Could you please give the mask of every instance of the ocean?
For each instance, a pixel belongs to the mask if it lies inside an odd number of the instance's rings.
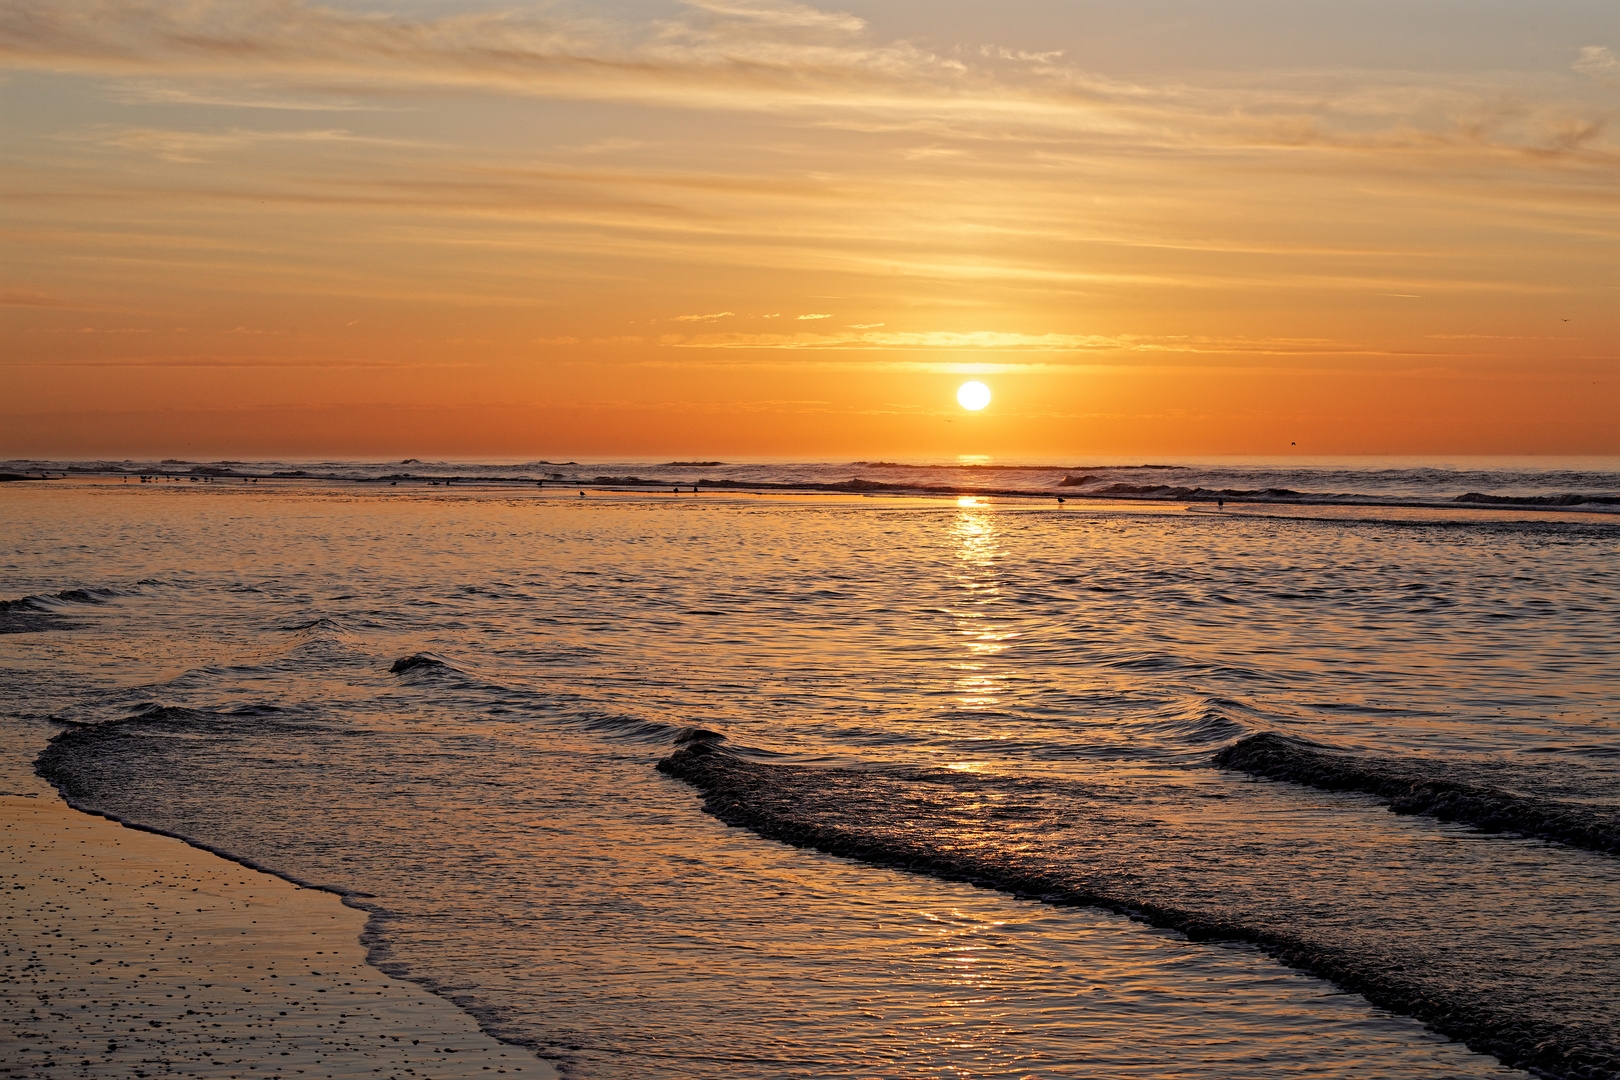
[[[8,461],[0,491],[0,719],[72,805],[180,837],[365,908],[372,962],[453,1000],[496,1036],[531,1049],[572,1077],[1190,1078],[1620,1076],[1620,459],[972,459],[934,462],[380,462]]]

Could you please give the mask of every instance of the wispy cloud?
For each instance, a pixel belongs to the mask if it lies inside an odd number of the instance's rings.
[[[400,361],[394,358],[384,359],[341,357],[280,356],[262,357],[216,356],[104,356],[79,358],[49,358],[23,357],[0,360],[0,367],[17,368],[202,369],[370,369],[386,370],[447,369],[479,366],[462,361]]]
[[[1571,66],[1575,70],[1587,75],[1607,86],[1620,88],[1620,61],[1611,48],[1604,46],[1585,46],[1580,51],[1580,55]]]
[[[1328,339],[1300,338],[1257,339],[1234,337],[1043,334],[990,331],[960,332],[918,332],[802,334],[719,334],[694,337],[671,335],[660,341],[663,346],[694,349],[770,349],[809,350],[1020,352],[1049,353],[1145,352],[1200,354],[1246,353],[1278,356],[1343,354],[1370,355],[1384,352],[1367,346]]]
[[[832,32],[839,35],[859,33],[867,28],[865,21],[849,13],[823,10],[785,0],[750,3],[736,2],[728,3],[717,0],[683,0],[691,7],[755,27]]]
[[[0,9],[0,60],[11,66],[113,73],[283,78],[295,81],[352,80],[359,84],[470,85],[505,91],[591,97],[638,97],[772,87],[788,97],[820,94],[832,83],[860,82],[870,90],[928,70],[950,72],[962,66],[900,43],[880,47],[865,42],[861,19],[789,3],[692,3],[693,19],[621,25],[581,16],[534,17],[496,9],[428,19],[350,11],[293,0],[195,0],[184,5],[147,0],[21,0]]]
[[[161,82],[135,80],[124,83],[115,90],[115,100],[125,104],[189,105],[304,112],[367,112],[384,111],[384,106],[360,103],[351,99],[338,97],[291,97],[273,88],[265,88],[256,92],[253,87],[232,86],[228,87],[184,86]]]
[[[809,321],[826,319],[834,317],[830,314],[818,313],[799,314],[796,318],[800,321]]]
[[[734,317],[735,313],[730,311],[726,311],[710,314],[696,314],[675,316],[672,321],[681,322],[709,322],[728,317]]]
[[[100,128],[58,136],[65,141],[92,142],[103,146],[147,153],[171,162],[194,163],[206,161],[220,153],[268,143],[400,145],[397,141],[358,136],[341,129],[290,131],[268,131],[237,128],[216,132],[145,128]]]
[[[1423,150],[1488,146],[1578,155],[1610,146],[1601,115],[1581,115],[1566,102],[1535,103],[1520,93],[1504,108],[1503,86],[1358,73],[1262,81],[1243,87],[1146,86],[1108,79],[1065,62],[1060,55],[998,48],[942,56],[906,41],[879,41],[855,15],[779,0],[688,0],[685,18],[636,23],[579,15],[486,10],[434,18],[352,11],[295,0],[14,0],[0,8],[0,65],[163,80],[152,95],[269,108],[311,108],[310,94],[274,96],[289,87],[338,89],[343,97],[389,88],[469,87],[494,92],[748,111],[812,110],[818,123],[1000,139],[1041,131],[1142,145]],[[1613,79],[1616,60],[1608,46],[1588,46],[1574,66],[1599,80]],[[217,90],[221,79],[262,88],[246,98]],[[901,147],[901,155],[957,154],[956,146]]]
[[[13,307],[77,310],[98,310],[98,306],[65,299],[34,291],[0,289],[0,306]]]

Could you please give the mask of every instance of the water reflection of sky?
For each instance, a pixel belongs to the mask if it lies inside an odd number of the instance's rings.
[[[1171,941],[1094,912],[1062,910],[772,844],[700,814],[695,794],[651,770],[679,724],[721,729],[737,745],[929,764],[992,774],[1026,758],[1087,771],[1090,750],[1174,748],[1217,710],[1251,719],[1267,706],[1370,741],[1597,742],[1609,730],[1597,679],[1613,637],[1590,609],[1614,600],[1612,550],[1588,539],[1546,552],[1544,537],[1357,529],[1269,522],[1096,518],[967,503],[865,513],[683,504],[545,505],[132,491],[101,494],[7,492],[13,507],[51,499],[50,511],[11,521],[31,559],[13,593],[154,579],[138,592],[75,616],[101,629],[15,637],[10,664],[72,676],[29,691],[40,714],[114,720],[149,701],[201,709],[219,740],[153,738],[115,747],[121,769],[152,759],[150,794],[212,841],[300,875],[388,898],[390,948],[416,972],[458,985],[523,1038],[565,1041],[581,1075],[649,1078],[806,1075],[1015,1076],[1198,1076],[1486,1076],[1466,1055],[1250,954]],[[1241,817],[1233,799],[1197,799],[1197,842],[1249,843],[1262,822],[1288,851],[1326,827],[1297,813]],[[949,843],[986,843],[1025,818],[990,805],[988,785],[955,798]],[[1382,830],[1420,827],[1382,811],[1334,808],[1381,874],[1398,848]],[[391,674],[390,662],[412,652],[445,657],[452,667]],[[1357,693],[1405,701],[1402,713],[1354,711]],[[1568,884],[1544,906],[1598,896]],[[117,550],[126,578],[108,580],[104,552]],[[1463,685],[1485,719],[1452,708]],[[1326,625],[1382,629],[1328,635]],[[1498,576],[1477,572],[1488,549]]]

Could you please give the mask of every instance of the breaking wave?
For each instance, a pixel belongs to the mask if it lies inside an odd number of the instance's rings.
[[[120,597],[138,595],[138,590],[100,587],[70,589],[52,593],[40,593],[7,600],[0,600],[0,634],[76,629],[82,625],[63,618],[76,608],[104,605]]]
[[[1407,1014],[1508,1064],[1570,1079],[1620,1076],[1620,1033],[1600,1009],[1572,1007],[1573,1000],[1596,993],[1597,980],[1572,993],[1569,972],[1552,960],[1526,965],[1510,928],[1498,939],[1472,941],[1466,953],[1454,951],[1455,927],[1389,930],[1387,905],[1344,894],[1329,866],[1315,870],[1290,862],[1299,853],[1267,850],[1265,835],[1170,828],[1174,821],[1133,798],[1074,784],[948,770],[821,768],[755,763],[707,738],[689,740],[659,762],[656,768],[701,790],[706,811],[724,822],[791,845],[980,886],[1052,904],[1102,907],[1197,939],[1250,942],[1291,967],[1325,978],[1389,1010]],[[1398,902],[1420,904],[1428,883],[1418,882]]]
[[[1348,754],[1275,733],[1261,733],[1247,737],[1215,754],[1214,764],[1265,778],[1292,782],[1330,791],[1356,791],[1387,799],[1393,812],[1460,822],[1487,831],[1508,831],[1610,854],[1620,854],[1620,804],[1577,803],[1524,794],[1455,777],[1456,766],[1432,761]]]

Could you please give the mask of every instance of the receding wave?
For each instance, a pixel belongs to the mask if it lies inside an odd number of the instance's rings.
[[[1444,775],[1446,764],[1415,759],[1400,759],[1338,752],[1294,738],[1268,732],[1249,736],[1215,754],[1215,764],[1261,777],[1292,782],[1330,791],[1356,791],[1388,799],[1392,811],[1464,823],[1488,831],[1508,831],[1610,854],[1620,854],[1620,804],[1575,803],[1524,794]]]
[[[1475,925],[1466,950],[1455,949],[1459,928],[1431,918],[1431,891],[1453,884],[1451,867],[1419,864],[1411,882],[1392,879],[1389,896],[1372,897],[1351,886],[1371,864],[1387,859],[1387,849],[1367,841],[1358,854],[1342,851],[1343,836],[1310,852],[1267,835],[1266,822],[1279,816],[1273,789],[1249,784],[1200,799],[1196,787],[1181,786],[1178,805],[1134,785],[1128,794],[1071,784],[948,770],[818,768],[750,762],[707,738],[688,741],[658,763],[658,769],[701,790],[708,814],[771,839],[912,872],[958,880],[1053,904],[1103,907],[1199,939],[1251,942],[1290,966],[1315,974],[1513,1065],[1569,1079],[1620,1076],[1620,1026],[1611,1007],[1592,1000],[1620,989],[1614,962],[1591,956],[1602,917],[1562,914],[1541,896],[1525,904],[1522,889],[1490,875],[1478,878],[1476,901],[1508,909],[1494,917],[1554,936],[1569,953],[1528,954],[1518,926]]]
[[[145,738],[189,738],[204,734],[230,733],[234,726],[246,721],[263,731],[268,724],[291,730],[297,726],[270,719],[284,710],[272,705],[246,705],[219,713],[150,703],[143,711],[119,720],[91,724],[57,720],[67,730],[54,737],[35,761],[35,772],[54,786],[73,809],[111,819],[129,828],[179,839],[193,846],[261,872],[273,874],[303,887],[358,897],[367,895],[305,880],[241,854],[181,832],[146,823],[137,816],[126,816],[107,808],[103,797],[108,789],[128,784],[123,769],[132,743]]]

